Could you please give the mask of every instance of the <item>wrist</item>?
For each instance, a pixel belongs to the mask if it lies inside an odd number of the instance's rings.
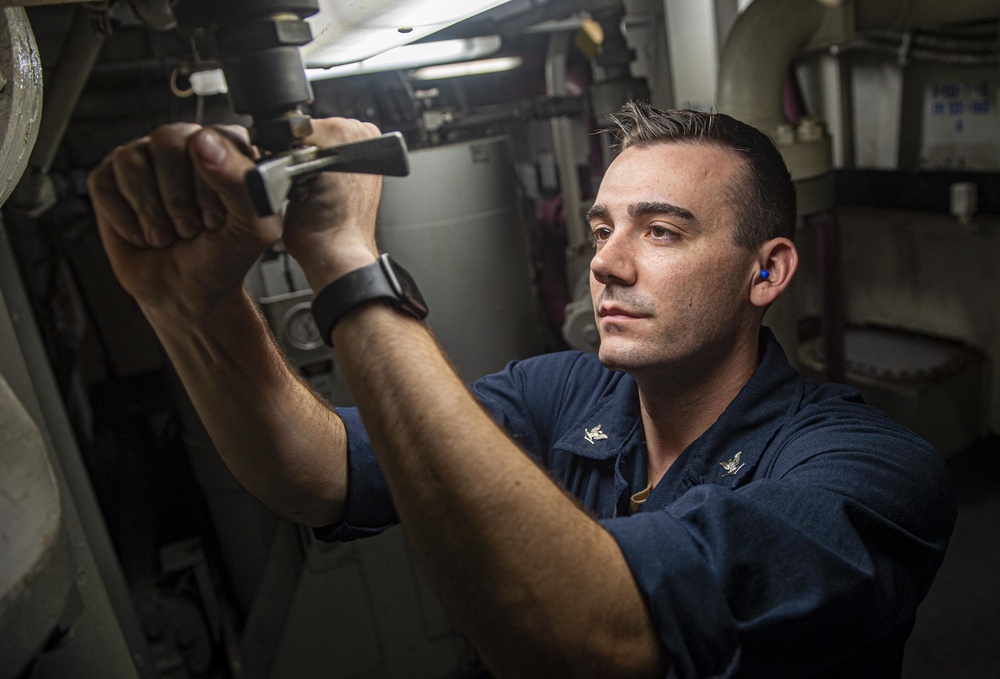
[[[353,271],[374,263],[378,258],[378,251],[374,243],[359,242],[349,243],[334,243],[327,239],[314,239],[312,243],[296,243],[294,248],[286,241],[285,246],[300,265],[312,290],[317,293],[330,283]]]
[[[356,309],[376,301],[389,303],[399,310],[417,319],[424,319],[428,313],[427,306],[411,275],[401,266],[393,262],[388,255],[382,255],[376,262],[349,272],[317,292],[312,304],[312,314],[321,337],[332,346],[332,330],[342,318]]]
[[[154,301],[147,301],[140,303],[140,307],[150,324],[158,334],[182,328],[191,329],[210,325],[218,320],[222,320],[243,307],[254,305],[242,284],[234,288],[199,300],[182,299],[169,295]]]
[[[370,264],[378,259],[378,248],[373,237],[368,237],[362,233],[332,231],[309,231],[298,229],[286,229],[282,239],[288,252],[302,268],[310,287],[317,292],[345,274]]]

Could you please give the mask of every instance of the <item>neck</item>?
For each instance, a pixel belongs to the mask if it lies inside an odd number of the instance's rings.
[[[680,454],[715,422],[751,377],[759,361],[759,342],[756,333],[750,341],[741,343],[727,356],[689,362],[684,365],[667,367],[649,374],[633,375],[638,385],[642,419],[646,437],[649,477],[654,487]]]

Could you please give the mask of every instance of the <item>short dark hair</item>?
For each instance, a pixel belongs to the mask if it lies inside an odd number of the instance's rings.
[[[676,110],[660,110],[643,101],[627,102],[618,112],[608,117],[619,129],[613,131],[620,151],[632,146],[647,147],[662,143],[700,143],[713,144],[735,152],[743,161],[742,178],[728,191],[738,222],[732,239],[738,245],[752,249],[775,237],[793,238],[796,224],[796,199],[795,188],[783,159],[771,139],[755,128],[725,114],[684,109]]]

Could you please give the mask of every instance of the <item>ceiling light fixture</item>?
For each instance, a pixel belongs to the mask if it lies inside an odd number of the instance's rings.
[[[312,41],[302,48],[303,60],[308,68],[325,68],[369,59],[393,48],[408,44],[449,26],[505,3],[510,0],[403,0],[356,0],[352,2],[341,0],[319,0],[320,11],[309,19],[314,37]]]
[[[481,60],[421,67],[408,75],[417,80],[433,80],[471,75],[476,75],[506,71],[520,67],[523,63],[523,58],[519,56],[510,56]]]
[[[486,36],[480,37],[430,42],[397,47],[362,61],[325,68],[306,68],[307,78],[312,81],[403,69],[411,69],[433,64],[442,64],[451,62],[475,60],[495,53],[500,49],[502,42],[500,36]]]

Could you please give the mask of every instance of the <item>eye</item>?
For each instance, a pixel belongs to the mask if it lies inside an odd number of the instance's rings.
[[[600,225],[592,228],[589,240],[594,245],[595,249],[608,240],[614,231],[609,227],[604,225]]]
[[[670,240],[677,237],[678,234],[670,228],[664,225],[658,224],[649,227],[648,233],[656,240]]]

